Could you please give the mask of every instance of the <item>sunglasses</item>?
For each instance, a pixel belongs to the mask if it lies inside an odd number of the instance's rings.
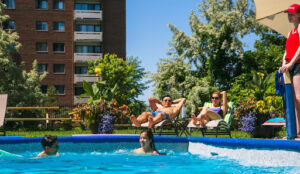
[[[172,102],[172,100],[166,100],[168,99],[164,100],[164,102]]]
[[[217,100],[220,98],[218,97],[212,97],[212,99]]]

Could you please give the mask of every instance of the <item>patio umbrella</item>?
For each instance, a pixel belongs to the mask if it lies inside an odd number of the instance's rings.
[[[293,29],[293,24],[288,22],[287,14],[283,12],[291,5],[294,4],[300,4],[300,0],[254,0],[255,5],[256,9],[256,19],[259,23],[264,25],[272,29],[286,37],[287,37],[289,32]]]

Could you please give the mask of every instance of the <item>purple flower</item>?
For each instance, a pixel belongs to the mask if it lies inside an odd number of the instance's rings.
[[[240,120],[239,125],[239,126],[238,130],[249,133],[251,134],[255,129],[255,123],[257,118],[256,117],[255,113],[253,111],[249,111],[251,112],[244,114],[246,115],[241,116],[239,120]]]
[[[107,115],[102,115],[102,119],[99,124],[98,127],[98,133],[101,134],[111,134],[113,131],[113,124],[112,122],[114,118],[114,116],[109,115],[111,114],[105,114]]]

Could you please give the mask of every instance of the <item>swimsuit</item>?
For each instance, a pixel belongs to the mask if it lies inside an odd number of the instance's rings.
[[[209,107],[208,109],[218,114],[223,118],[223,110],[220,108],[222,107],[214,108]]]
[[[167,120],[168,118],[169,120],[170,116],[168,113],[161,111],[157,111],[155,112],[151,112],[151,114],[154,118],[155,117],[160,113],[163,113],[166,117]]]

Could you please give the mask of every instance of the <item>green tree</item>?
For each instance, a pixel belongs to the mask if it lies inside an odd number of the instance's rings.
[[[191,37],[179,30],[174,26],[170,24],[169,26],[174,35],[171,44],[170,55],[173,55],[187,59],[191,63],[195,66],[198,73],[201,77],[208,77],[211,86],[215,86],[221,89],[229,89],[232,78],[240,74],[238,65],[243,57],[244,50],[243,49],[243,43],[241,42],[241,38],[253,30],[255,24],[254,19],[254,14],[248,0],[238,0],[234,1],[230,0],[204,0],[199,6],[200,17],[194,12],[191,13],[189,21],[192,33]]]
[[[2,29],[3,23],[9,19],[9,17],[3,14],[5,5],[0,1],[0,78],[0,93],[5,93],[9,95],[8,102],[8,106],[37,106],[42,104],[46,99],[46,95],[43,94],[40,89],[40,83],[42,79],[46,77],[46,73],[40,75],[37,70],[37,63],[35,60],[33,63],[33,69],[29,72],[24,71],[24,63],[21,62],[18,66],[13,60],[12,55],[17,55],[21,44],[17,41],[19,37],[16,32],[8,31]]]
[[[179,58],[165,58],[160,60],[157,73],[151,74],[151,78],[154,83],[154,94],[159,98],[164,95],[168,94],[174,98],[180,98],[184,97],[188,99],[185,105],[187,114],[189,114],[192,112],[197,112],[197,106],[203,105],[205,101],[209,100],[209,88],[207,80],[196,77],[195,72],[191,68],[191,64],[185,63],[183,59]]]
[[[141,62],[136,58],[131,57],[125,60],[123,58],[119,58],[113,54],[105,54],[103,58],[100,58],[94,61],[88,61],[89,67],[88,74],[95,74],[95,69],[100,67],[101,71],[101,75],[100,77],[102,82],[99,82],[100,89],[108,89],[108,91],[114,91],[112,96],[108,97],[114,99],[120,104],[125,104],[129,106],[132,110],[134,114],[141,114],[137,111],[141,110],[141,105],[145,110],[145,104],[144,104],[136,98],[144,92],[142,91],[148,88],[142,81],[142,80],[146,73],[144,69],[140,65]],[[104,95],[104,99],[106,99]]]

